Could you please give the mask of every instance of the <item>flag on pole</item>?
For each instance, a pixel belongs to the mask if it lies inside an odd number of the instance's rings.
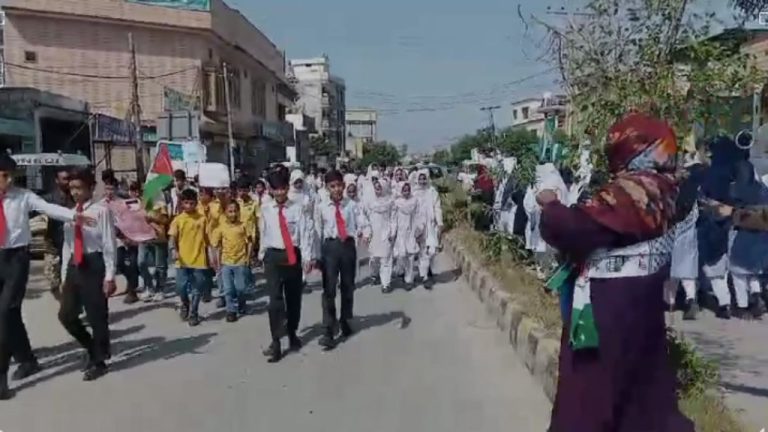
[[[169,151],[166,144],[160,144],[151,169],[147,176],[142,197],[143,204],[145,209],[151,209],[157,197],[161,195],[163,190],[169,186],[173,180],[173,168]]]

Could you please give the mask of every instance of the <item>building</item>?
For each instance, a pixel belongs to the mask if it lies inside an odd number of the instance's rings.
[[[290,113],[286,115],[286,120],[293,125],[294,133],[294,147],[286,147],[286,159],[291,162],[296,162],[300,163],[302,167],[307,168],[310,163],[314,158],[311,147],[311,136],[317,134],[314,118],[302,113]]]
[[[377,141],[377,111],[372,109],[349,109],[346,113],[345,121],[346,131],[345,149],[351,157],[359,159],[363,157],[363,150],[364,144]]]
[[[297,110],[315,119],[315,123],[319,133],[329,140],[338,151],[343,154],[345,147],[346,88],[344,80],[330,73],[330,61],[326,55],[318,58],[289,60],[289,75],[298,93]]]
[[[131,108],[132,95],[130,35],[135,46],[138,82],[138,91],[144,138],[152,143],[157,119],[163,112],[194,111],[199,118],[199,139],[208,146],[209,161],[228,162],[227,109],[225,94],[224,64],[228,70],[228,85],[237,161],[242,167],[255,169],[269,163],[269,159],[285,159],[285,143],[293,139],[292,127],[284,122],[286,111],[296,94],[285,78],[285,61],[283,53],[239,12],[229,7],[221,0],[164,0],[161,5],[154,0],[5,0],[2,8],[5,14],[3,37],[3,76],[5,85],[31,87],[54,92],[88,103],[92,111],[118,118],[127,118]]]
[[[546,117],[551,115],[555,116],[555,129],[567,129],[567,119],[568,101],[566,96],[562,95],[553,95],[549,93],[545,93],[542,97],[522,99],[511,104],[512,116],[512,127],[519,128],[523,128],[530,131],[535,131],[539,137],[545,133]]]

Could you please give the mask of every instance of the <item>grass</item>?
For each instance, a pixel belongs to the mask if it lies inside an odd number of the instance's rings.
[[[525,315],[540,323],[549,336],[558,338],[562,327],[558,299],[544,290],[542,284],[529,269],[514,259],[512,252],[501,250],[498,257],[490,258],[486,236],[465,226],[458,226],[451,232],[473,256],[479,257],[492,274],[503,282],[503,286],[522,307]],[[698,389],[681,395],[679,403],[681,410],[695,423],[697,432],[747,432],[746,428],[726,406],[715,385],[703,384],[709,388],[704,390]],[[694,352],[692,347],[683,345],[675,348],[683,348],[687,357],[684,367],[697,368],[691,371],[682,371],[678,376],[699,376],[690,372],[698,372],[700,368],[706,368],[707,361]]]

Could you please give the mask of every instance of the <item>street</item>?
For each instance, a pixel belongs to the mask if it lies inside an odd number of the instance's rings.
[[[112,300],[113,357],[109,374],[96,382],[84,383],[79,372],[82,352],[56,321],[56,302],[44,289],[41,266],[34,265],[24,314],[33,344],[45,368],[44,372],[14,385],[20,389],[15,399],[0,404],[0,430],[7,432],[196,431],[334,431],[338,432],[417,431],[493,432],[505,430],[545,431],[549,419],[550,403],[485,313],[477,299],[456,278],[452,263],[445,255],[438,257],[438,284],[431,293],[420,287],[409,293],[399,289],[385,297],[377,287],[364,286],[356,292],[355,328],[359,332],[332,352],[323,352],[318,345],[320,312],[319,284],[314,281],[315,292],[305,296],[301,332],[305,347],[299,354],[290,354],[278,364],[268,364],[261,353],[269,338],[264,296],[251,303],[252,314],[236,324],[226,324],[211,303],[201,308],[206,320],[197,329],[180,322],[173,308],[175,298],[160,304],[137,304],[126,308],[119,297]]]

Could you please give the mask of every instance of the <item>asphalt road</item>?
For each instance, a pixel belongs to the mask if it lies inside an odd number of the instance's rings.
[[[251,303],[252,315],[229,325],[211,303],[201,309],[206,320],[196,329],[180,322],[173,309],[174,298],[161,303],[124,306],[119,297],[111,301],[114,356],[109,374],[96,382],[84,383],[78,370],[82,352],[56,321],[57,304],[44,288],[40,264],[34,266],[24,313],[34,346],[45,368],[44,372],[14,385],[19,391],[15,399],[0,403],[0,431],[5,432],[153,432],[240,431],[449,432],[545,431],[548,424],[550,404],[470,292],[458,282],[449,258],[439,257],[439,283],[431,293],[421,288],[384,295],[376,287],[362,286],[356,294],[354,326],[359,332],[332,352],[323,352],[317,344],[321,313],[319,291],[305,296],[301,336],[306,345],[300,353],[290,355],[277,364],[268,364],[260,352],[269,341],[265,297]]]

